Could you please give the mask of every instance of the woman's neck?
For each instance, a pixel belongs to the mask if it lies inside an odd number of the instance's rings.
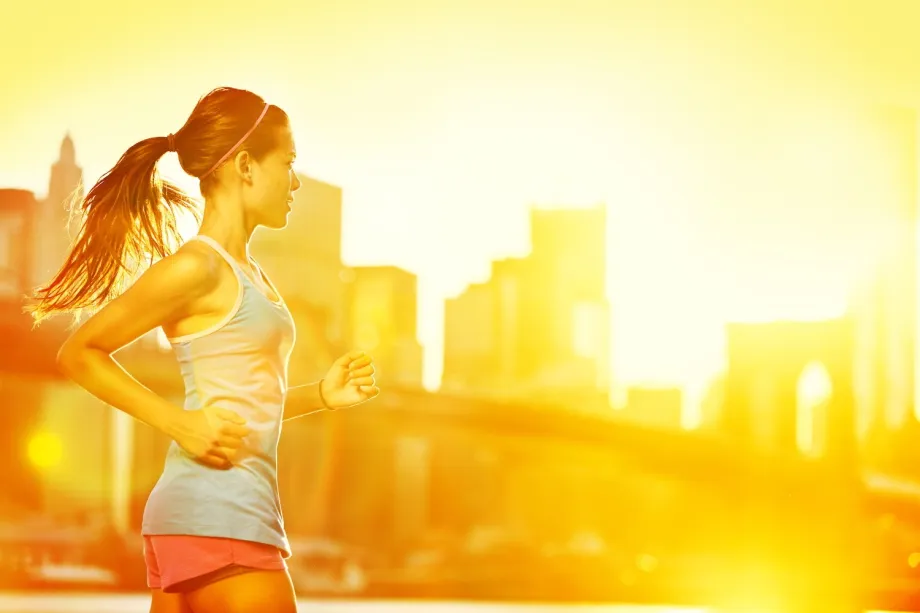
[[[198,233],[209,237],[217,241],[228,253],[239,261],[248,263],[249,259],[248,244],[254,229],[249,227],[242,212],[241,207],[227,207],[215,206],[206,204],[202,221]],[[238,215],[226,215],[223,211],[239,211]]]

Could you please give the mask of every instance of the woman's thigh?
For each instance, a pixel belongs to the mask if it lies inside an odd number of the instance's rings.
[[[256,570],[225,578],[184,594],[185,600],[191,608],[191,613],[296,613],[296,596],[287,570]]]
[[[193,613],[182,594],[165,593],[159,589],[154,589],[152,592],[152,597],[150,613]]]

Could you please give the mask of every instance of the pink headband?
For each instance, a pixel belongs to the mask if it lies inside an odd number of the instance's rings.
[[[266,103],[261,113],[253,125],[233,147],[229,150],[205,173],[199,179],[203,179],[211,173],[224,162],[227,158],[233,154],[252,133],[260,123],[264,117],[270,105],[269,103]]]

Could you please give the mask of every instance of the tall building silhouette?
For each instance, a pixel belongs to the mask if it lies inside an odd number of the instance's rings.
[[[59,159],[52,165],[47,196],[43,199],[36,198],[32,192],[16,189],[3,190],[0,218],[0,269],[8,269],[11,256],[15,258],[17,272],[21,277],[15,290],[21,296],[40,284],[47,282],[60,267],[64,260],[76,228],[76,219],[71,225],[68,207],[72,200],[83,198],[83,180],[82,169],[77,165],[74,141],[67,134],[61,143]],[[4,280],[0,277],[0,292],[14,290],[10,285],[4,286]]]
[[[50,176],[47,197],[38,204],[38,213],[36,217],[37,241],[35,241],[34,278],[35,286],[48,281],[57,271],[63,262],[72,240],[79,228],[79,219],[71,219],[69,208],[72,202],[81,200],[84,196],[83,169],[77,164],[75,144],[68,133],[61,143],[59,158],[52,166]]]
[[[609,364],[609,307],[606,297],[606,207],[590,209],[558,210],[531,210],[532,253],[524,258],[515,258],[493,262],[491,278],[486,282],[470,286],[463,294],[446,302],[443,389],[510,398],[537,398],[549,402],[599,403],[606,407]]]
[[[0,194],[0,299],[20,304],[22,295],[26,293],[33,277],[33,255],[30,250],[38,202],[31,191],[19,189],[1,189]]]
[[[531,336],[534,330],[542,331],[543,342],[524,354],[534,376],[559,388],[606,388],[608,383],[608,331],[610,312],[606,296],[606,239],[607,231],[606,208],[602,206],[589,209],[559,210],[532,210],[532,277],[530,281],[530,303],[522,314],[526,322],[524,332]]]
[[[348,317],[347,337],[351,346],[367,351],[374,359],[378,382],[384,385],[391,383],[415,387],[422,387],[422,350],[417,337],[417,277],[413,274],[394,266],[363,266],[350,269],[346,286]]]

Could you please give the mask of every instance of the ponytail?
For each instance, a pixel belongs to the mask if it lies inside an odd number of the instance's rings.
[[[177,151],[181,168],[190,176],[199,178],[201,194],[208,194],[219,181],[214,170],[236,151],[244,148],[256,159],[260,159],[277,146],[277,127],[289,125],[286,113],[250,91],[220,86],[200,99],[185,123],[175,135],[146,139],[132,146],[109,172],[96,183],[83,200],[71,208],[82,220],[80,231],[62,267],[50,282],[35,291],[35,303],[27,307],[37,323],[57,313],[73,313],[78,319],[82,310],[95,310],[122,293],[144,268],[174,252],[180,244],[178,217],[183,210],[191,213],[197,221],[202,220],[199,205],[175,185],[159,177],[157,162],[167,151]]]
[[[58,313],[71,313],[78,318],[83,310],[96,310],[123,292],[141,270],[155,261],[172,253],[178,248],[181,239],[178,226],[179,211],[186,210],[200,222],[199,204],[173,184],[160,178],[157,168],[158,160],[174,146],[169,137],[156,137],[141,141],[131,147],[71,211],[82,219],[79,232],[62,266],[52,280],[35,291],[35,303],[27,307],[36,324]]]

